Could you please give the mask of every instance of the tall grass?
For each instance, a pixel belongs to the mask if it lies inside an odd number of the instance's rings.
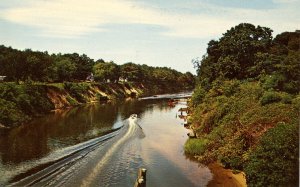
[[[184,147],[185,152],[192,155],[199,155],[203,154],[206,149],[206,146],[208,142],[209,141],[205,139],[201,139],[191,138],[193,139],[188,139],[185,144]]]

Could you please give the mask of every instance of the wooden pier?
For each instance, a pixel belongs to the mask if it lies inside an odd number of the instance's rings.
[[[146,187],[146,171],[148,171],[144,168],[140,168],[138,171],[138,176],[135,183],[134,187]]]

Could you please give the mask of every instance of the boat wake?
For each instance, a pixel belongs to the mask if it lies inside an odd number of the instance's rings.
[[[120,183],[125,184],[133,184],[134,176],[137,170],[142,164],[142,160],[139,153],[139,138],[143,138],[144,135],[141,128],[137,122],[138,119],[136,114],[133,114],[125,121],[123,126],[115,131],[108,134],[64,149],[40,160],[34,167],[12,178],[8,186],[58,186],[62,185],[67,186],[106,186]],[[127,173],[131,171],[132,173],[132,180]]]

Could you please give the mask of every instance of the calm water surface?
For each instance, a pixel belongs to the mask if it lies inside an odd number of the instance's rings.
[[[5,135],[0,135],[0,185],[9,185],[62,186],[133,186],[137,173],[138,168],[143,167],[147,168],[147,186],[170,186],[174,187],[197,186],[205,186],[212,179],[212,175],[208,168],[200,165],[186,158],[183,151],[183,145],[187,138],[187,131],[183,126],[183,121],[177,117],[179,108],[185,107],[186,103],[184,99],[174,106],[170,107],[167,102],[169,95],[152,97],[141,100],[133,100],[114,104],[110,103],[104,104],[97,103],[57,112],[35,120],[29,124],[13,129]],[[129,118],[131,114],[137,114],[138,118],[133,121]]]

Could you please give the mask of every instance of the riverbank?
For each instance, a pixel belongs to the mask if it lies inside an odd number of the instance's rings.
[[[200,61],[195,59],[194,63],[197,67],[198,79],[190,106],[191,112],[190,124],[197,138],[186,141],[185,151],[197,157],[201,162],[208,163],[218,161],[226,168],[245,171],[248,186],[299,186],[299,128],[300,94],[300,50],[299,45],[292,45],[295,43],[299,44],[300,38],[300,32],[284,32],[274,37],[270,28],[253,25],[249,23],[242,23],[236,26],[232,27],[217,40],[212,40],[208,43],[207,52]]]
[[[226,168],[244,171],[249,185],[262,181],[266,184],[276,182],[279,176],[287,176],[282,168],[289,168],[290,176],[296,177],[281,177],[282,181],[288,181],[294,184],[298,183],[296,176],[298,176],[299,150],[299,94],[290,94],[285,92],[265,90],[263,86],[255,81],[244,82],[235,80],[230,81],[225,81],[220,84],[216,85],[208,91],[202,93],[199,87],[194,93],[190,104],[191,116],[189,119],[190,126],[197,138],[189,139],[185,145],[185,152],[192,155],[201,162],[206,164],[218,161]],[[201,103],[194,104],[198,102],[201,97]],[[280,183],[285,184],[285,182]]]
[[[0,83],[0,128],[5,129],[13,127],[29,121],[36,117],[43,115],[57,109],[62,109],[87,103],[98,102],[106,102],[112,100],[131,98],[176,91],[180,91],[178,87],[166,87],[166,85],[155,85],[155,86],[138,83],[132,83],[128,82],[120,83],[99,83],[77,82],[53,83],[29,83],[19,84],[12,82],[7,83]]]
[[[208,167],[211,171],[213,175],[213,179],[207,184],[207,187],[247,187],[245,174],[244,172],[240,172],[236,173],[236,172],[230,169],[226,169],[219,164],[217,163],[211,163],[213,164],[209,164]]]

